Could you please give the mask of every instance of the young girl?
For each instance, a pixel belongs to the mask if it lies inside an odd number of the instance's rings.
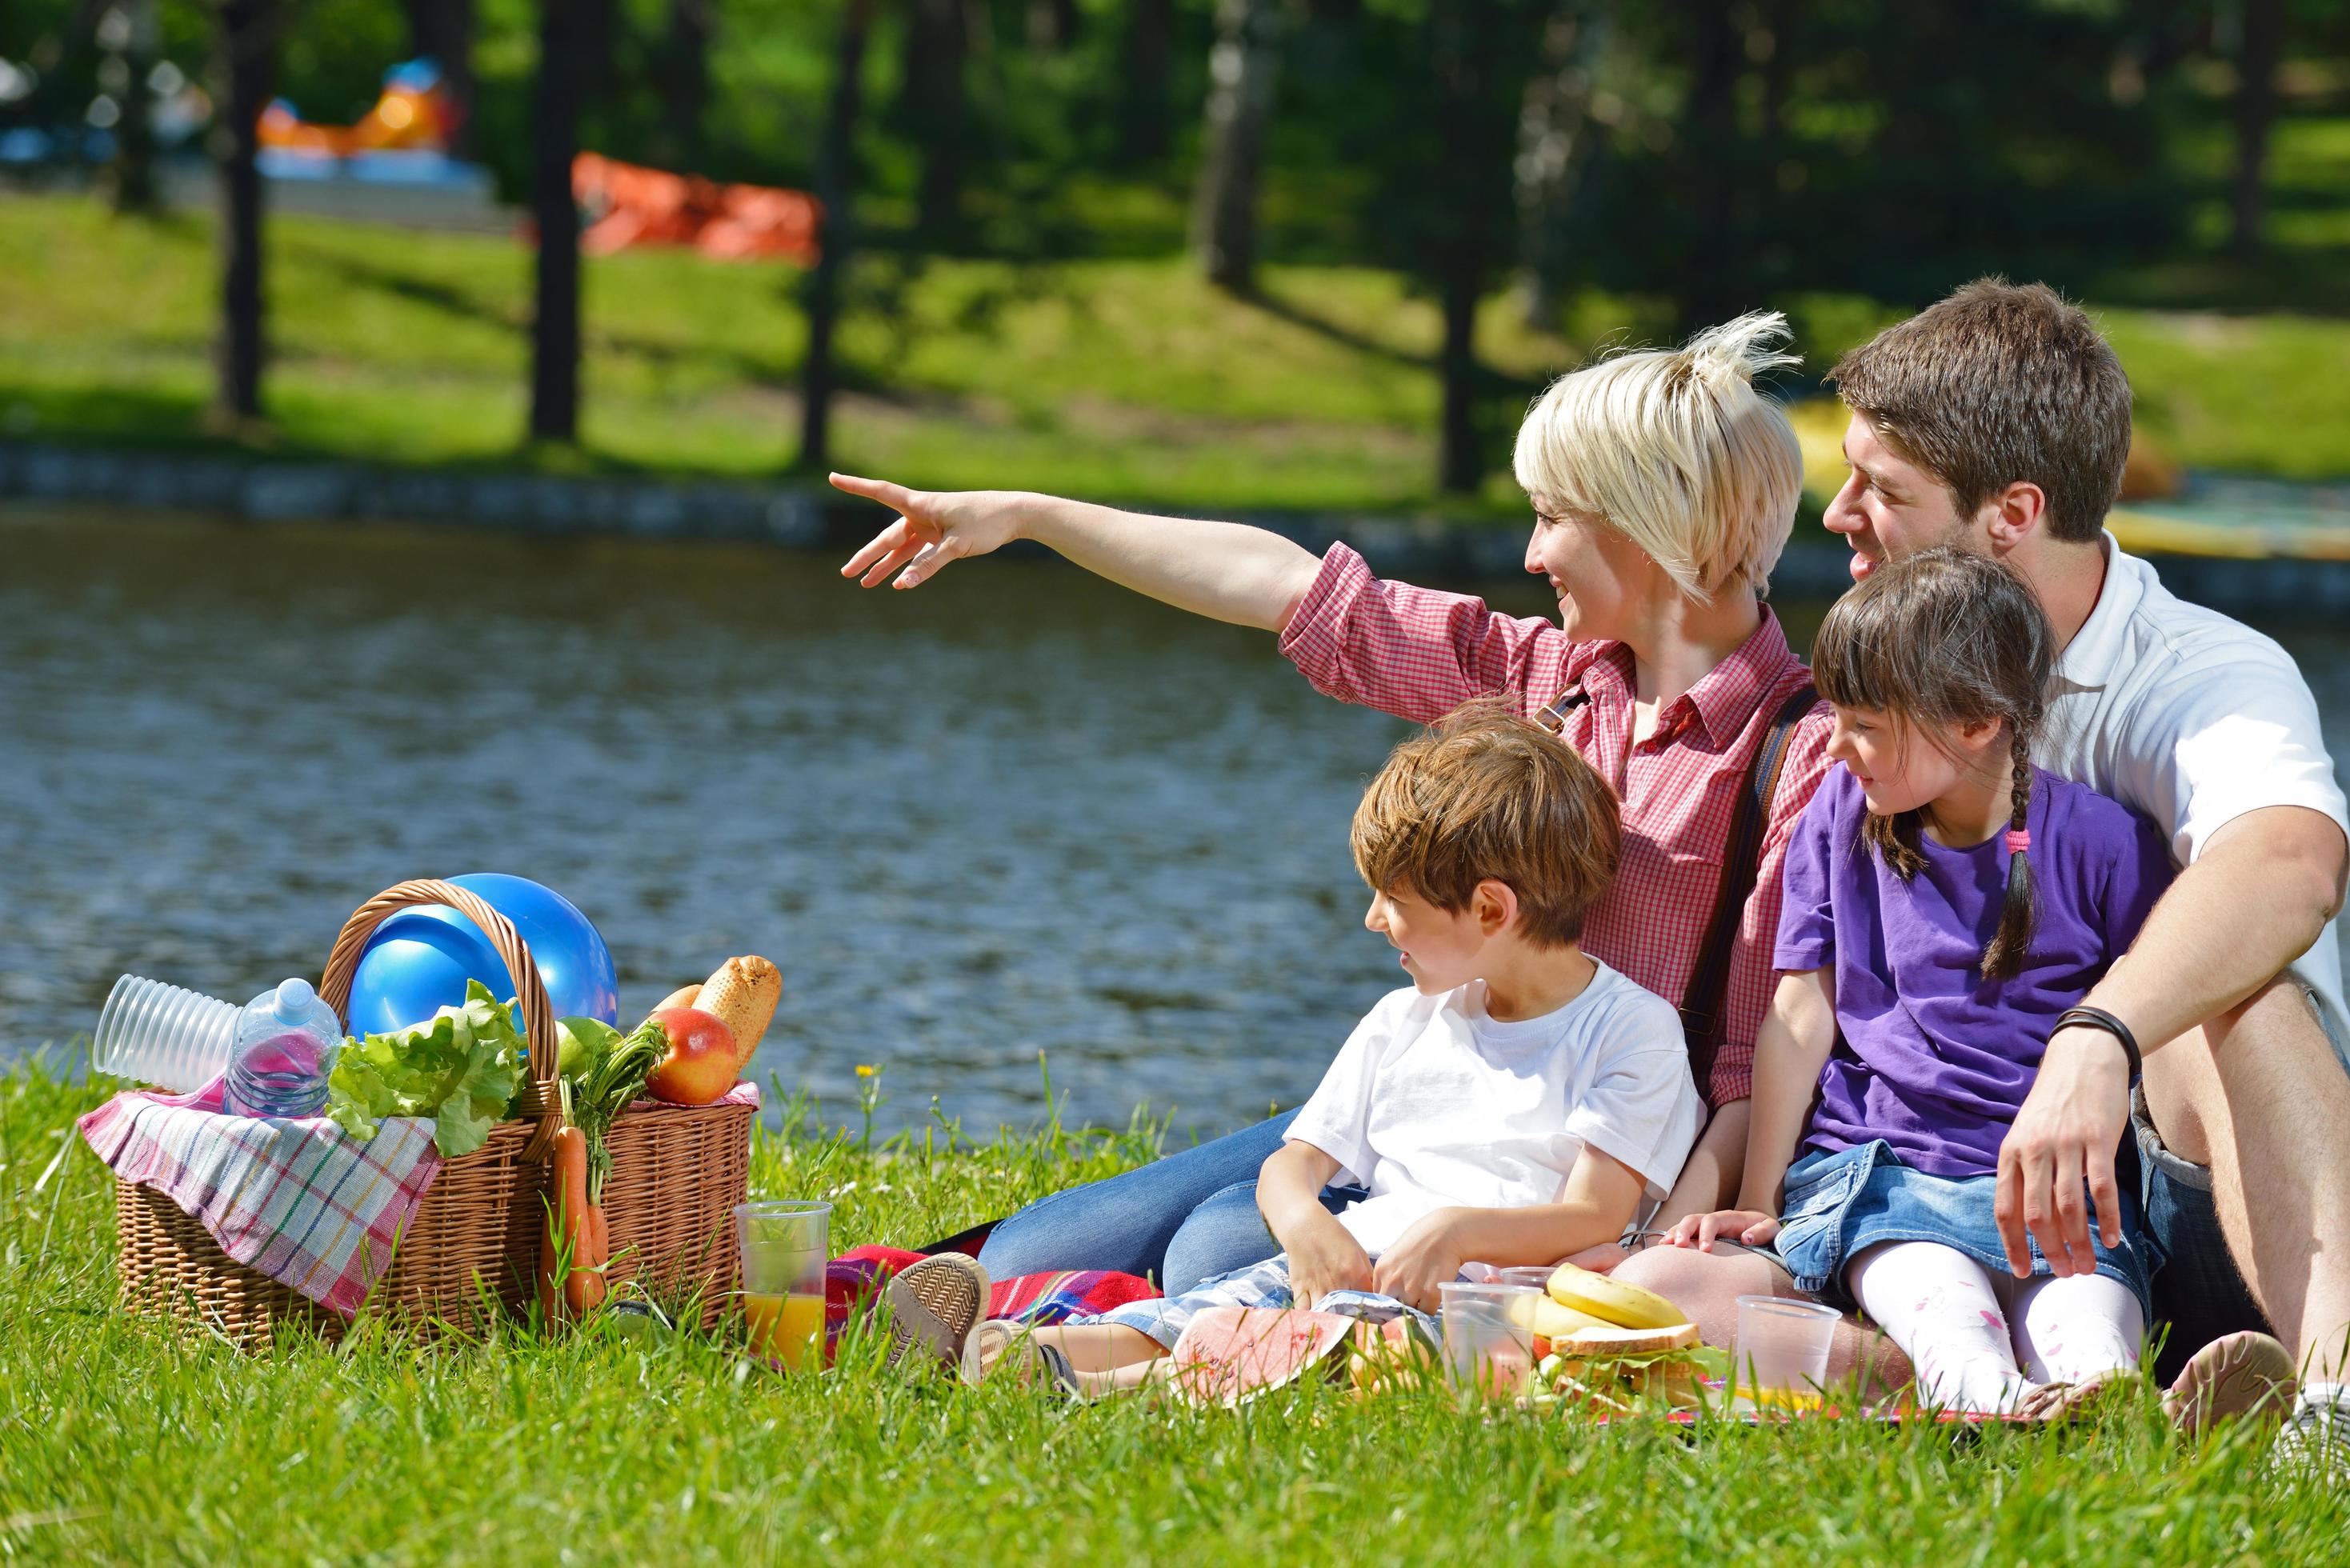
[[[2163,840],[2121,805],[2033,767],[2028,757],[2053,660],[2051,629],[2029,588],[2002,564],[1941,547],[1880,566],[1829,612],[1814,649],[1815,682],[1835,711],[1829,753],[1839,762],[1798,823],[1789,851],[1774,962],[1783,975],[1757,1047],[1752,1129],[1738,1210],[1685,1219],[1669,1237],[1677,1246],[1772,1242],[1799,1287],[1843,1306],[1855,1301],[1912,1359],[1920,1403],[1960,1410],[2054,1415],[2136,1366],[2147,1314],[2149,1262],[2128,1193],[2115,1194],[2121,1231],[2098,1224],[2095,1273],[2057,1279],[2034,1248],[2028,1281],[2012,1274],[1993,1217],[1999,1147],[2032,1085],[2045,1040],[2129,944],[2171,875]]]

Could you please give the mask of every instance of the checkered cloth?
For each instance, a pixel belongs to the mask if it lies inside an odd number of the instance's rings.
[[[392,1261],[396,1241],[441,1168],[431,1118],[387,1117],[371,1141],[357,1143],[324,1116],[295,1120],[249,1118],[221,1114],[222,1078],[184,1096],[127,1091],[79,1119],[79,1129],[94,1152],[120,1179],[157,1189],[205,1227],[228,1256],[349,1318]]]
[[[1137,1330],[1171,1350],[1196,1314],[1211,1307],[1288,1309],[1297,1305],[1284,1253],[1204,1282],[1180,1295],[1130,1303],[1098,1314],[1069,1318],[1071,1324],[1118,1324]],[[1439,1320],[1395,1299],[1373,1293],[1348,1290],[1329,1293],[1315,1302],[1315,1311],[1378,1324],[1409,1315],[1435,1335]]]
[[[1721,864],[1750,766],[1781,707],[1809,676],[1771,610],[1739,649],[1659,712],[1651,736],[1634,743],[1634,658],[1622,642],[1571,640],[1555,622],[1495,614],[1479,598],[1377,579],[1357,552],[1335,545],[1281,637],[1281,649],[1322,692],[1426,723],[1478,694],[1513,693],[1529,719],[1571,691],[1561,734],[1609,783],[1622,801],[1623,846],[1617,880],[1586,918],[1582,947],[1638,984],[1679,1006],[1693,974],[1722,877]],[[1711,1082],[1699,1086],[1712,1107],[1749,1096],[1753,1044],[1775,985],[1773,959],[1782,895],[1781,872],[1791,831],[1828,768],[1829,710],[1820,702],[1794,731],[1768,817],[1757,878],[1733,941]]]

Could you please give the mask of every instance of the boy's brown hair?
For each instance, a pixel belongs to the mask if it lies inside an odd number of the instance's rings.
[[[1396,749],[1367,788],[1353,822],[1352,845],[1357,867],[1374,890],[1408,893],[1451,913],[1467,909],[1478,883],[1490,877],[1510,887],[1519,900],[1518,929],[1535,946],[1563,946],[1579,939],[1587,910],[1611,886],[1621,845],[1617,803],[1610,788],[1588,763],[1554,735],[1488,699],[1465,705]]]
[[[1994,275],[1978,280],[1847,353],[1829,374],[1844,403],[1867,419],[1895,452],[1935,474],[1948,489],[1963,517],[2019,480],[2036,484],[2046,497],[2048,531],[2055,539],[2094,543],[2118,494],[2131,439],[2132,390],[2116,356],[2086,314],[2042,284],[2014,285]]]

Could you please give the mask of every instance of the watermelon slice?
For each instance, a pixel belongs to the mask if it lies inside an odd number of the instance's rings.
[[[1332,1352],[1345,1343],[1357,1323],[1337,1314],[1306,1310],[1216,1306],[1203,1309],[1192,1318],[1173,1348],[1171,1383],[1180,1395],[1194,1402],[1230,1407],[1271,1390],[1291,1385],[1312,1369],[1327,1365]]]

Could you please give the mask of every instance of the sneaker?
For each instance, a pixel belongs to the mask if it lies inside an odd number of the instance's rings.
[[[2296,1402],[2291,1415],[2280,1429],[2272,1451],[2272,1463],[2277,1469],[2339,1485],[2350,1481],[2350,1405],[2331,1398],[2314,1400],[2305,1397]]]
[[[891,1310],[889,1363],[900,1366],[911,1354],[917,1361],[958,1371],[963,1363],[967,1343],[989,1303],[991,1286],[987,1272],[975,1259],[958,1253],[943,1253],[921,1259],[889,1279],[886,1293]]]
[[[2217,1422],[2251,1416],[2272,1420],[2282,1418],[2293,1408],[2297,1385],[2297,1366],[2291,1353],[2274,1336],[2248,1331],[2227,1334],[2198,1350],[2163,1397],[2164,1412],[2181,1431],[2191,1437],[2201,1435]]]
[[[979,1324],[968,1337],[961,1366],[962,1380],[974,1388],[993,1381],[1014,1385],[1042,1386],[1076,1402],[1090,1402],[1085,1382],[1060,1349],[1033,1338],[1030,1325],[1013,1319],[990,1319]]]

